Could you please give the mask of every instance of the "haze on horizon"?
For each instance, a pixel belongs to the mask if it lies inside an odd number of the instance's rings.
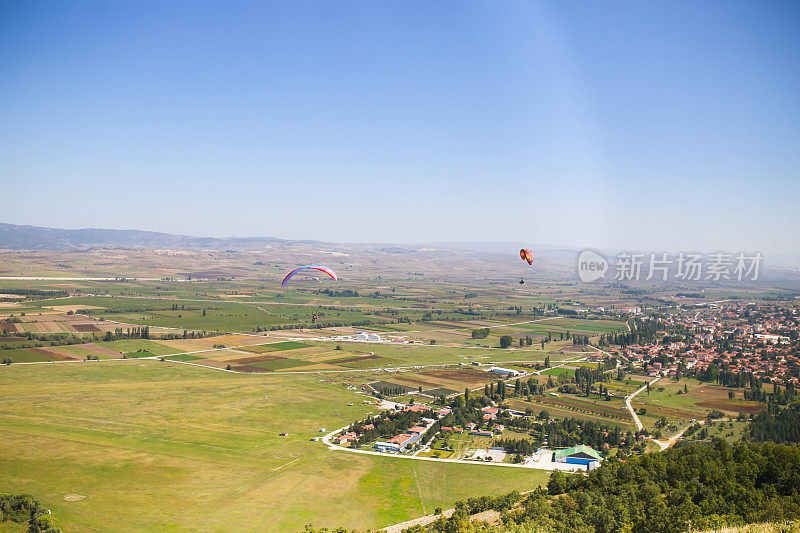
[[[0,180],[4,199],[0,222],[54,227],[139,229],[200,236],[258,236],[350,242],[514,241],[605,248],[750,251],[799,254],[800,137],[800,4],[793,2],[613,3],[547,2],[525,3],[267,3],[260,5],[71,2],[47,4],[5,2],[0,5]]]

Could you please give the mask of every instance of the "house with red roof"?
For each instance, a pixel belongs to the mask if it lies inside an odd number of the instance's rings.
[[[411,434],[401,434],[391,438],[388,442],[390,443],[397,444],[401,446],[413,437],[412,436]]]

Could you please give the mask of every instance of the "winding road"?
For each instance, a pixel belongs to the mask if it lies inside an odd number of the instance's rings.
[[[631,405],[631,400],[636,396],[643,391],[647,389],[648,386],[654,384],[661,379],[661,375],[643,386],[631,394],[625,397],[625,402],[626,406],[630,413],[638,430],[643,430],[643,425],[640,419]]]

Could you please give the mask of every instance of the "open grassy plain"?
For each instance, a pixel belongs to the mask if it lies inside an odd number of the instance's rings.
[[[4,366],[0,390],[0,425],[4,448],[0,463],[5,492],[32,492],[52,510],[61,526],[70,531],[117,530],[159,531],[167,529],[233,531],[249,530],[282,531],[301,529],[304,524],[374,527],[407,519],[468,496],[534,487],[546,480],[543,472],[421,462],[329,452],[321,443],[308,441],[321,427],[336,428],[368,413],[374,406],[361,404],[360,396],[337,384],[270,374],[233,374],[151,360],[73,365]]]

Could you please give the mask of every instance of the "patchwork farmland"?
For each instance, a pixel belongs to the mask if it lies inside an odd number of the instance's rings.
[[[185,281],[155,280],[36,282],[40,290],[69,290],[69,296],[0,303],[0,355],[13,363],[0,366],[0,430],[11,461],[0,461],[9,490],[32,490],[43,500],[66,530],[106,530],[121,522],[126,529],[189,529],[198,518],[215,530],[234,530],[263,525],[263,529],[300,530],[312,512],[316,526],[380,527],[418,516],[463,497],[535,488],[548,479],[545,472],[345,454],[311,441],[328,431],[379,412],[377,402],[426,405],[457,401],[467,388],[478,399],[503,382],[510,396],[495,402],[537,420],[542,416],[588,421],[627,432],[635,428],[622,399],[650,378],[633,374],[603,382],[611,398],[557,392],[562,383],[573,383],[580,368],[595,371],[604,358],[596,347],[576,345],[565,333],[590,337],[594,345],[604,333],[628,331],[624,318],[581,319],[568,316],[542,316],[544,302],[568,306],[567,300],[587,298],[578,292],[564,296],[565,285],[543,283],[537,295],[510,292],[487,283],[465,291],[461,282],[424,279],[380,282],[366,275],[347,288],[369,295],[350,298],[315,292],[317,285],[287,292],[259,279]],[[633,403],[647,429],[654,432],[663,415],[676,430],[717,408],[732,416],[761,410],[764,404],[727,399],[725,390],[685,378],[638,396]],[[454,434],[419,452],[420,458],[441,459],[492,446],[493,437]],[[490,371],[495,365],[523,373],[527,392],[515,394],[516,380]],[[134,510],[168,500],[181,493],[168,512],[145,516]],[[380,342],[355,341],[360,332],[377,332]],[[35,283],[0,280],[1,291]],[[47,381],[46,391],[30,392],[30,380]],[[524,430],[508,430],[506,438],[530,438]],[[500,337],[511,335],[512,347],[500,349]],[[486,338],[473,338],[473,330],[490,329]],[[281,269],[272,267],[263,275],[277,277]],[[618,294],[611,302],[621,306],[627,301]],[[176,271],[161,270],[160,275],[179,277]],[[521,346],[518,341],[529,337],[535,342]]]

